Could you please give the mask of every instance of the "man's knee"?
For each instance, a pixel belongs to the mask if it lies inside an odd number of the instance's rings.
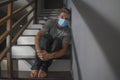
[[[51,44],[52,46],[53,39],[51,35],[47,34],[46,34],[42,36],[41,35],[40,42],[40,48],[43,50],[50,51],[51,46],[50,48]]]
[[[42,36],[41,35],[40,42],[40,48],[43,50],[45,50],[49,52],[52,52],[60,50],[62,47],[62,40],[60,38],[56,37],[53,39],[53,38],[50,34],[46,34]]]
[[[59,38],[55,37],[53,43],[52,42],[51,52],[54,52],[60,50],[62,47],[62,40]]]

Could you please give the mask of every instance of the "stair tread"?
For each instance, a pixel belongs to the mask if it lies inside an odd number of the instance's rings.
[[[61,10],[57,8],[55,9],[43,9],[43,11],[46,10],[51,10],[55,11],[56,10]]]
[[[57,16],[59,14],[47,13],[40,13],[40,15],[42,15],[47,16],[45,15],[50,16]]]
[[[27,29],[21,34],[24,35],[28,36],[31,35],[31,36],[34,35],[38,35],[36,34],[40,31],[37,29],[38,30],[32,29]]]
[[[17,56],[19,57],[15,57],[11,58],[14,60],[35,60],[35,57],[31,57],[21,56]],[[54,60],[64,59],[65,60],[69,60],[70,58],[66,56],[61,57],[63,58],[57,58]]]
[[[34,42],[35,36],[34,35],[32,36],[27,36],[23,35],[19,37],[17,41],[18,46],[19,44],[22,45],[34,45],[35,43]]]
[[[21,80],[25,79],[23,80],[72,80],[72,76],[70,71],[52,71],[48,72],[48,77],[46,78],[30,78],[30,71],[14,71],[13,74],[13,78],[15,79],[12,79],[13,80],[16,79],[14,80],[18,79]],[[8,79],[7,72],[5,71],[1,71],[1,75],[0,78],[3,79]],[[10,79],[9,78],[9,80],[10,80]]]
[[[45,19],[43,20],[52,19],[57,19],[57,16],[53,17],[54,16],[39,16],[39,19]]]
[[[32,60],[32,59],[35,59],[35,49],[34,49],[34,46],[29,46],[29,45],[15,45],[12,47],[12,52],[13,54],[12,55],[13,56],[13,59],[24,59],[24,60],[29,60],[30,59]],[[70,51],[69,51],[62,57],[61,58],[57,58],[57,59],[70,59],[71,54]],[[25,49],[25,51],[23,49]],[[28,54],[26,54],[27,52]],[[23,55],[23,54],[25,54]],[[69,50],[70,50],[70,49]]]
[[[44,12],[49,11],[47,12],[52,11],[56,11],[56,12],[61,10],[59,9],[44,9],[40,12]]]
[[[44,26],[40,24],[34,24],[29,26],[26,28],[30,28],[35,29],[33,28],[37,29],[40,29]]]
[[[46,12],[40,12],[40,16],[41,14],[44,15],[42,14],[49,15],[58,15],[58,13],[54,13]]]

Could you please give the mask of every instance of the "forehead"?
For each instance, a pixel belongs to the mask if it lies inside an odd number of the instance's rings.
[[[69,14],[65,13],[66,12],[61,12],[59,16],[69,18]]]

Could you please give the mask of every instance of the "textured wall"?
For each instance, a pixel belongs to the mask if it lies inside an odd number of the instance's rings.
[[[82,73],[78,76],[83,80],[120,80],[120,62],[119,64],[120,58],[120,35],[120,19],[119,21],[120,15],[120,11],[119,7],[120,1],[118,0],[71,0],[75,2],[75,4],[69,4],[69,8],[70,6],[72,9],[72,29],[75,41],[76,48],[78,59],[79,64],[80,68],[80,73]],[[73,67],[75,80],[77,80],[78,77],[77,75],[76,64],[74,63]],[[77,5],[78,8],[76,8],[76,6],[74,6]],[[72,61],[75,62],[75,59]],[[74,58],[74,56],[72,57]]]

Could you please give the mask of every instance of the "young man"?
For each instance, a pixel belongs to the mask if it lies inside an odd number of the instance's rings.
[[[71,37],[70,32],[69,22],[70,16],[70,10],[66,8],[62,8],[58,17],[58,19],[52,20],[48,20],[46,24],[44,25],[42,30],[39,31],[35,38],[35,48],[37,53],[35,62],[32,67],[31,73],[31,77],[34,78],[38,77],[39,79],[39,77],[43,78],[48,76],[47,75],[48,68],[51,64],[53,59],[61,57],[65,54],[69,46],[70,40],[70,35]]]

